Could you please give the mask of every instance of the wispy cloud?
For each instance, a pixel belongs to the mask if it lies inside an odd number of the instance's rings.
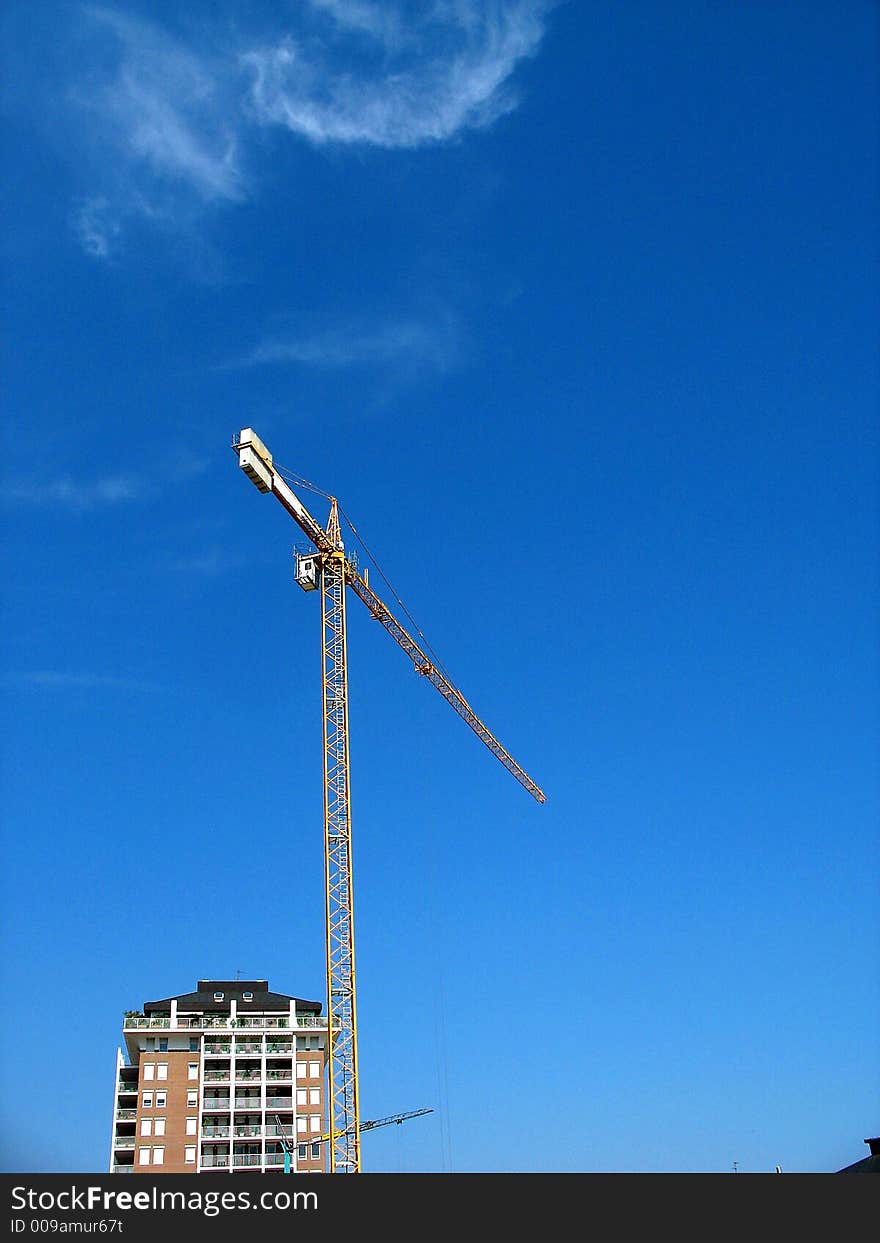
[[[72,221],[74,230],[84,250],[95,257],[106,258],[114,251],[121,232],[121,225],[118,209],[113,207],[105,196],[98,195],[81,201],[77,206]]]
[[[186,184],[205,201],[218,199],[239,200],[246,195],[238,155],[238,120],[230,111],[228,63],[191,50],[154,25],[105,9],[94,8],[86,10],[95,22],[110,32],[117,42],[118,59],[114,72],[82,101],[105,123],[107,135],[124,157],[145,163],[159,179]]]
[[[68,477],[49,481],[33,481],[22,484],[5,486],[0,494],[6,502],[43,506],[60,506],[79,511],[90,510],[97,507],[117,505],[141,499],[144,494],[144,486],[129,476],[118,475],[92,481],[76,481]]]
[[[382,367],[391,364],[405,368],[408,364],[445,372],[459,361],[461,354],[460,336],[455,321],[449,316],[434,321],[402,319],[371,326],[349,324],[316,333],[266,339],[236,365],[297,364],[321,368]]]
[[[448,141],[468,129],[487,126],[517,105],[512,79],[518,65],[539,50],[551,0],[437,0],[421,7],[398,0],[310,0],[272,10],[273,33],[249,38],[239,12],[228,23],[197,24],[186,10],[187,34],[105,8],[83,9],[91,26],[94,63],[83,67],[75,96],[96,152],[100,151],[104,182],[78,204],[72,226],[84,250],[104,260],[118,250],[127,221],[148,216],[165,225],[191,220],[194,212],[240,202],[253,194],[259,130],[280,129],[320,147],[332,144],[411,148]]]
[[[92,672],[67,672],[51,670],[8,672],[4,674],[4,680],[7,684],[52,689],[104,689],[130,691],[149,691],[157,689],[155,685],[138,679]]]
[[[214,547],[187,557],[174,558],[165,563],[165,569],[188,576],[194,576],[202,578],[215,578],[242,568],[247,564],[244,558],[236,556],[228,551]]]
[[[508,82],[519,61],[536,53],[543,36],[546,4],[523,1],[504,5],[468,3],[439,4],[428,8],[416,26],[410,18],[409,39],[400,38],[402,23],[379,22],[378,8],[349,0],[313,0],[313,6],[329,12],[340,29],[369,35],[382,42],[387,58],[378,73],[374,63],[348,65],[340,71],[334,45],[320,52],[287,36],[277,44],[250,51],[243,58],[255,74],[250,95],[255,117],[264,124],[280,124],[315,143],[365,144],[391,148],[410,148],[448,140],[464,129],[486,126],[515,107],[517,100]]]

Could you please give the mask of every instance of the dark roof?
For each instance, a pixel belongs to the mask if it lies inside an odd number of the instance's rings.
[[[144,1002],[144,1015],[170,1013],[171,1000],[176,1000],[179,1012],[197,1011],[202,1012],[229,1013],[230,1001],[235,998],[238,1012],[288,1011],[291,1000],[295,1002],[295,1011],[321,1014],[321,1002],[294,998],[288,995],[270,991],[267,980],[198,980],[196,991],[157,1001]],[[215,1001],[214,992],[223,992],[223,1001]],[[253,994],[252,999],[245,1000],[243,995],[246,991]]]
[[[873,1137],[864,1141],[870,1148],[871,1155],[849,1166],[845,1167],[837,1172],[843,1174],[880,1173],[880,1137]]]

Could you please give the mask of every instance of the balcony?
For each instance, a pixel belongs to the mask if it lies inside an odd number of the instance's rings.
[[[262,1164],[262,1157],[259,1153],[255,1154],[239,1154],[237,1153],[233,1155],[233,1166],[238,1168],[258,1166]]]
[[[204,1048],[205,1055],[229,1055],[231,1051],[231,1047],[230,1043],[217,1043],[213,1042],[209,1045],[206,1041]]]
[[[236,1018],[234,1026],[239,1029],[300,1029],[313,1028],[327,1030],[327,1017],[319,1015],[296,1015],[294,1019],[287,1015],[253,1015]],[[230,1029],[234,1023],[228,1015],[205,1014],[201,1015],[178,1015],[175,1030]],[[170,1015],[124,1015],[123,1029],[127,1031],[142,1030],[168,1030],[172,1027]]]
[[[201,1156],[201,1168],[229,1168],[229,1155],[215,1155],[210,1154]]]
[[[272,1082],[284,1082],[291,1083],[293,1076],[292,1069],[270,1069],[266,1071],[266,1080]]]
[[[114,1163],[112,1167],[112,1174],[131,1174],[134,1170],[134,1164],[130,1163],[124,1164]]]
[[[268,1097],[266,1101],[266,1111],[273,1111],[291,1109],[293,1105],[293,1099],[290,1096],[286,1097]]]
[[[135,1145],[135,1137],[133,1136],[118,1136],[114,1138],[114,1149],[133,1149]]]
[[[205,1070],[202,1078],[205,1083],[230,1083],[230,1070],[226,1067],[225,1069]]]
[[[237,1138],[246,1138],[261,1137],[262,1133],[261,1125],[255,1124],[240,1125],[240,1124],[233,1127],[233,1135]]]
[[[116,1121],[132,1121],[136,1119],[137,1113],[137,1109],[128,1108],[123,1109],[117,1109],[116,1114]]]
[[[262,1050],[261,1042],[255,1042],[251,1041],[244,1043],[237,1040],[235,1048],[237,1056],[246,1055],[255,1055],[259,1056]]]
[[[230,1107],[230,1098],[228,1097],[206,1097],[203,1101],[203,1110],[224,1110],[228,1111]]]
[[[228,1138],[230,1134],[230,1125],[219,1125],[211,1126],[203,1126],[201,1137],[203,1139],[217,1139]]]

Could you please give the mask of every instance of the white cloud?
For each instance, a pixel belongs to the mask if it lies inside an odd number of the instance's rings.
[[[399,367],[421,366],[444,372],[458,361],[461,351],[458,328],[451,316],[431,321],[401,319],[374,326],[350,325],[311,334],[271,338],[260,343],[239,365],[281,364],[292,363],[328,368],[395,365]]]
[[[119,475],[88,482],[80,482],[65,478],[42,482],[34,481],[25,484],[8,487],[3,492],[4,499],[8,502],[47,506],[54,505],[79,511],[90,510],[97,507],[124,503],[140,499],[144,489],[133,478]]]
[[[186,36],[106,8],[88,8],[94,66],[83,66],[75,98],[87,119],[93,159],[104,181],[78,208],[72,225],[81,245],[92,257],[107,258],[119,247],[125,223],[147,217],[164,226],[179,226],[210,206],[242,202],[253,192],[245,158],[259,151],[258,129],[279,128],[317,145],[334,144],[410,148],[451,140],[466,129],[485,126],[517,106],[511,80],[518,65],[539,50],[550,0],[439,0],[415,6],[395,0],[301,0],[296,4],[268,9],[276,33],[258,40],[245,34],[240,12],[224,24],[194,18],[185,7],[179,19],[188,23]]]
[[[135,690],[139,691],[156,689],[151,684],[135,679],[91,672],[67,672],[47,670],[8,672],[3,677],[7,683],[26,686],[42,687],[49,689],[102,689]]]
[[[396,41],[401,51],[377,70],[370,60],[359,73],[356,64],[336,61],[332,42],[327,52],[288,38],[245,54],[243,60],[254,72],[251,100],[255,117],[264,124],[280,124],[315,143],[365,144],[391,148],[413,148],[450,139],[463,129],[488,125],[517,104],[508,82],[519,61],[536,53],[544,32],[545,3],[476,4],[465,3],[437,5],[427,10],[419,25],[408,27],[409,40],[399,39],[400,23],[390,26],[371,25],[367,17],[373,6],[341,0],[317,0],[317,6],[332,13],[338,25],[355,28],[384,42],[386,50]]]
[[[102,194],[88,199],[79,204],[73,218],[73,227],[83,248],[87,253],[99,258],[107,258],[115,248],[121,232],[121,226],[117,211]]]
[[[90,9],[90,15],[113,35],[117,43],[118,63],[111,77],[91,93],[87,105],[101,117],[111,140],[124,155],[146,162],[158,177],[183,182],[205,200],[239,200],[245,196],[243,177],[238,160],[238,119],[230,108],[228,64],[206,53],[196,53],[155,26],[105,9]]]
[[[359,32],[379,39],[388,46],[397,46],[406,38],[399,14],[389,2],[378,4],[369,0],[308,0],[312,8],[329,15],[340,29]]]

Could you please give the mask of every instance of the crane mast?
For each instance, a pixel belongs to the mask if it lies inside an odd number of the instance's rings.
[[[360,1171],[360,1139],[352,871],[347,655],[345,592],[345,560],[339,536],[337,506],[333,503],[327,532],[337,548],[321,555],[320,587],[322,622],[322,660],[326,941],[330,1085],[331,1172],[356,1173]]]
[[[315,546],[316,554],[297,558],[297,583],[306,590],[319,590],[321,601],[322,633],[322,660],[325,916],[328,1013],[329,1126],[330,1172],[360,1173],[360,1132],[384,1121],[360,1124],[359,1104],[351,835],[351,811],[345,587],[349,586],[413,662],[418,672],[432,683],[481,740],[540,804],[546,800],[542,791],[487,728],[460,693],[376,595],[345,554],[336,499],[332,499],[327,529],[314,519],[274,466],[272,455],[251,427],[232,437],[240,467],[262,493],[273,493]]]

